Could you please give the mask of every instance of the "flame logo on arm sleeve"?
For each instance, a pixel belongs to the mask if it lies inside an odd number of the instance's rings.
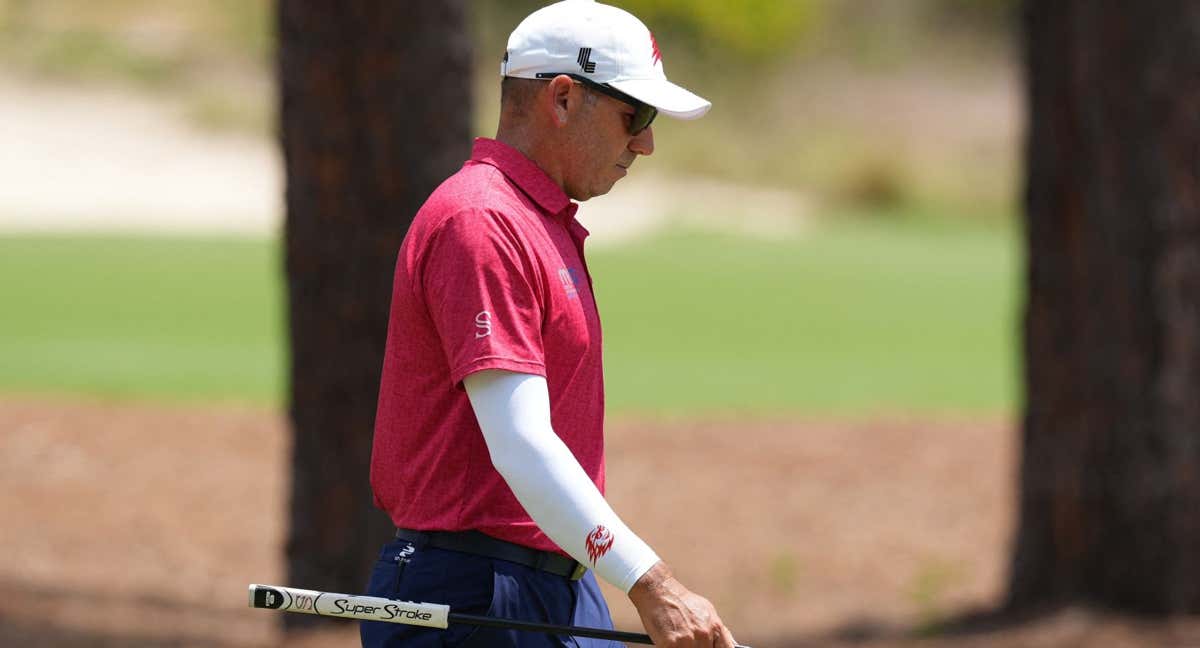
[[[594,566],[600,557],[606,554],[611,548],[613,544],[614,538],[611,532],[605,526],[597,525],[586,537],[585,543],[589,558]]]

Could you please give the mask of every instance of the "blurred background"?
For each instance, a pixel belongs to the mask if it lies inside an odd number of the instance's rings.
[[[654,29],[669,77],[714,102],[704,120],[655,122],[656,151],[612,192],[581,207],[606,335],[611,500],[689,584],[714,600],[739,637],[776,646],[935,639],[942,619],[995,602],[1003,588],[1013,516],[1021,250],[1016,208],[1021,108],[1015,1],[1007,0],[827,0],[751,1],[615,0]],[[288,477],[286,285],[280,246],[284,178],[277,134],[274,6],[264,0],[0,0],[0,395],[0,515],[6,520],[0,571],[0,645],[275,645],[280,633],[269,613],[244,609],[245,584],[281,581]],[[492,136],[498,112],[498,66],[508,32],[540,2],[470,0],[475,135]],[[353,645],[353,630],[333,626],[315,645]],[[637,615],[610,590],[619,626],[636,627]]]
[[[594,230],[608,330],[613,412],[712,409],[835,411],[1009,411],[1014,397],[1012,316],[1018,249],[1013,233],[1020,113],[1013,2],[799,0],[785,3],[702,3],[644,0],[625,4],[661,33],[669,75],[711,99],[717,107],[702,121],[656,123],[657,151],[606,198],[583,206],[585,223]],[[6,286],[11,302],[30,304],[5,322],[0,385],[25,390],[72,388],[102,394],[146,394],[277,402],[282,389],[275,238],[282,220],[282,176],[276,135],[272,12],[269,2],[4,0],[0,5],[6,181],[0,189],[0,223],[6,234],[5,271],[45,282],[82,280],[69,264],[89,265],[94,254],[110,254],[105,271],[133,273],[112,279],[144,313],[77,306],[96,322],[78,322],[68,313],[43,321],[59,291],[21,281]],[[492,136],[498,112],[498,58],[508,33],[536,2],[473,0],[470,6],[475,52],[476,135]],[[145,379],[66,351],[55,329],[70,329],[80,352],[116,354],[126,341],[143,351],[150,335],[169,347],[175,371]],[[191,288],[266,308],[233,307],[173,291],[171,308],[135,296],[169,280],[164,273],[193,276],[211,252],[224,260]],[[672,291],[647,290],[646,277],[659,277]],[[719,293],[729,307],[713,309],[704,296]],[[30,240],[17,233],[49,231],[62,236]],[[694,334],[709,343],[706,354],[693,353]],[[718,375],[697,370],[715,364],[729,368]],[[138,245],[146,232],[170,235]],[[34,244],[45,247],[32,259],[22,255]],[[681,336],[674,323],[681,320],[694,324]],[[697,264],[718,252],[723,262]],[[219,370],[237,360],[235,376]]]

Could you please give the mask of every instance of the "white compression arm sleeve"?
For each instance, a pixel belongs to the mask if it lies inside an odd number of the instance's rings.
[[[659,560],[657,555],[619,519],[571,452],[552,429],[547,382],[544,377],[498,370],[488,370],[466,376],[464,384],[488,447],[492,461],[521,504],[546,535],[579,562],[594,569],[606,581],[626,592]],[[612,535],[600,537],[600,547],[609,547],[594,563],[589,554],[589,535],[593,536],[593,555],[597,544],[595,530],[599,525]]]

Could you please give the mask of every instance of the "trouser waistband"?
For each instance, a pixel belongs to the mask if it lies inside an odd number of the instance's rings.
[[[421,531],[406,529],[397,529],[396,538],[435,548],[477,555],[516,563],[531,567],[573,580],[579,580],[587,571],[586,567],[574,560],[556,553],[540,551],[495,538],[478,531]]]

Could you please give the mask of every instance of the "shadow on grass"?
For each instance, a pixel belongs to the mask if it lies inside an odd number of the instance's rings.
[[[1138,616],[1082,604],[1035,608],[1017,612],[993,609],[983,609],[968,611],[919,626],[901,627],[866,618],[841,625],[828,632],[805,636],[785,636],[750,642],[756,648],[937,648],[1140,648],[1151,646],[1200,646],[1200,615],[1165,617]]]
[[[87,646],[97,648],[164,648],[185,646],[195,648],[213,648],[226,645],[189,638],[150,636],[142,636],[126,633],[113,633],[56,627],[48,623],[32,624],[28,621],[18,621],[0,617],[0,646],[8,647],[39,648]]]
[[[307,648],[358,645],[353,625],[329,625],[330,634],[282,634],[278,616],[244,607],[244,592],[221,593],[216,599],[184,598],[163,594],[60,588],[2,580],[0,584],[0,648],[38,648],[80,646],[107,648],[244,648],[286,645]],[[970,611],[918,626],[906,626],[870,617],[855,618],[828,630],[805,634],[741,637],[756,648],[1021,648],[1053,646],[1057,648],[1128,648],[1132,646],[1200,646],[1200,616],[1170,620],[1138,618],[1082,607],[1037,609],[1017,614],[989,609]]]
[[[1002,610],[980,608],[918,626],[905,626],[869,617],[860,617],[839,625],[828,631],[799,636],[793,635],[759,639],[749,644],[757,648],[847,648],[859,646],[866,648],[933,646],[954,646],[970,640],[970,645],[1008,646],[1011,635],[1038,622],[1054,617],[1060,610],[1052,609],[1015,613]]]
[[[205,648],[267,645],[273,636],[275,618],[255,614],[252,609],[238,610],[232,600],[220,601],[221,605],[192,599],[184,600],[165,595],[47,587],[39,584],[5,581],[0,583],[0,647],[30,647],[37,648],[65,646],[160,648],[171,647]],[[231,593],[231,597],[239,595],[244,599],[244,593]]]

